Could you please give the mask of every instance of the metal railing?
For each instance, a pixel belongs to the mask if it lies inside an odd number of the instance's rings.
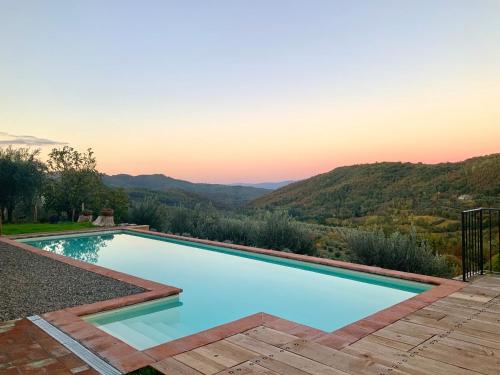
[[[463,281],[473,276],[487,272],[493,272],[496,265],[500,270],[500,264],[493,264],[495,255],[500,253],[500,208],[479,208],[470,210],[463,211],[461,215],[462,241],[462,259]],[[500,254],[497,261],[500,262]]]

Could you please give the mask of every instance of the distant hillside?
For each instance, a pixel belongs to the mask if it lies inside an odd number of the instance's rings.
[[[229,184],[232,186],[246,186],[274,190],[288,185],[295,182],[297,182],[293,180],[288,180],[284,181],[273,182],[253,183],[237,183]]]
[[[215,184],[195,183],[176,179],[160,174],[131,176],[127,174],[120,174],[116,175],[104,175],[102,179],[107,186],[124,188],[128,191],[132,198],[144,195],[149,190],[158,191],[162,192],[161,199],[166,202],[188,204],[196,202],[211,202],[216,206],[222,208],[229,208],[240,207],[257,198],[269,192],[270,190],[261,188],[238,186],[232,186]]]
[[[176,189],[160,190],[156,190],[141,188],[125,188],[125,190],[128,194],[129,198],[132,203],[138,203],[143,201],[147,197],[154,196],[160,202],[169,206],[180,206],[188,208],[193,208],[198,204],[206,205],[210,203],[215,206],[221,208],[227,208],[223,204],[215,203],[209,199],[201,196],[197,194],[182,190]]]
[[[457,217],[459,210],[464,208],[489,205],[500,206],[500,153],[487,156],[478,157],[455,163],[421,164],[387,162],[341,167],[320,175],[283,187],[253,201],[250,205],[257,208],[287,208],[294,215],[301,219],[324,222],[331,218],[350,218],[401,212],[409,212],[415,214],[427,214],[452,217]]]

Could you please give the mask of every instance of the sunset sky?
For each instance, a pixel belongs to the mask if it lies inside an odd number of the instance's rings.
[[[0,2],[0,147],[8,144],[40,146],[46,151],[65,143],[79,149],[94,148],[101,172],[138,174],[159,173],[193,181],[214,182],[255,182],[305,178],[344,165],[380,161],[440,162],[461,160],[473,156],[500,152],[500,1],[489,0],[341,1],[290,0],[116,1],[34,1],[4,0]]]

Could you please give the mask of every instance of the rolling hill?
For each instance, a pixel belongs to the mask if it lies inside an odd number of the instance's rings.
[[[160,199],[166,203],[172,205],[180,204],[191,205],[198,202],[211,202],[215,206],[221,208],[235,208],[243,206],[249,202],[271,191],[268,189],[245,186],[233,186],[217,184],[194,183],[169,177],[162,174],[142,175],[134,176],[126,174],[119,174],[115,175],[103,175],[102,180],[104,184],[110,187],[120,187],[125,189],[133,199],[142,196],[152,191],[160,192]]]
[[[256,208],[286,208],[299,219],[323,223],[333,219],[342,219],[407,212],[413,214],[456,218],[460,210],[471,207],[491,205],[500,207],[500,153],[473,158],[461,162],[434,164],[387,162],[340,167],[328,172],[278,189],[251,202],[250,206]]]

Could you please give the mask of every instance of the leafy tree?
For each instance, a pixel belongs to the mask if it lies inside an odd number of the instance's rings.
[[[70,219],[74,221],[81,209],[82,205],[91,203],[102,184],[100,180],[100,176],[96,168],[96,160],[93,152],[90,148],[85,152],[79,152],[70,146],[65,146],[59,149],[54,148],[49,155],[49,159],[47,163],[50,175],[45,192],[48,206],[58,212],[65,212]]]
[[[13,212],[17,205],[22,204],[28,207],[32,207],[34,216],[36,216],[36,206],[39,201],[44,177],[45,165],[38,159],[39,149],[33,150],[26,148],[20,148],[16,149],[9,147],[5,149],[0,149],[0,210],[1,218],[4,219],[4,211],[7,211],[7,221],[12,222],[13,218]]]

